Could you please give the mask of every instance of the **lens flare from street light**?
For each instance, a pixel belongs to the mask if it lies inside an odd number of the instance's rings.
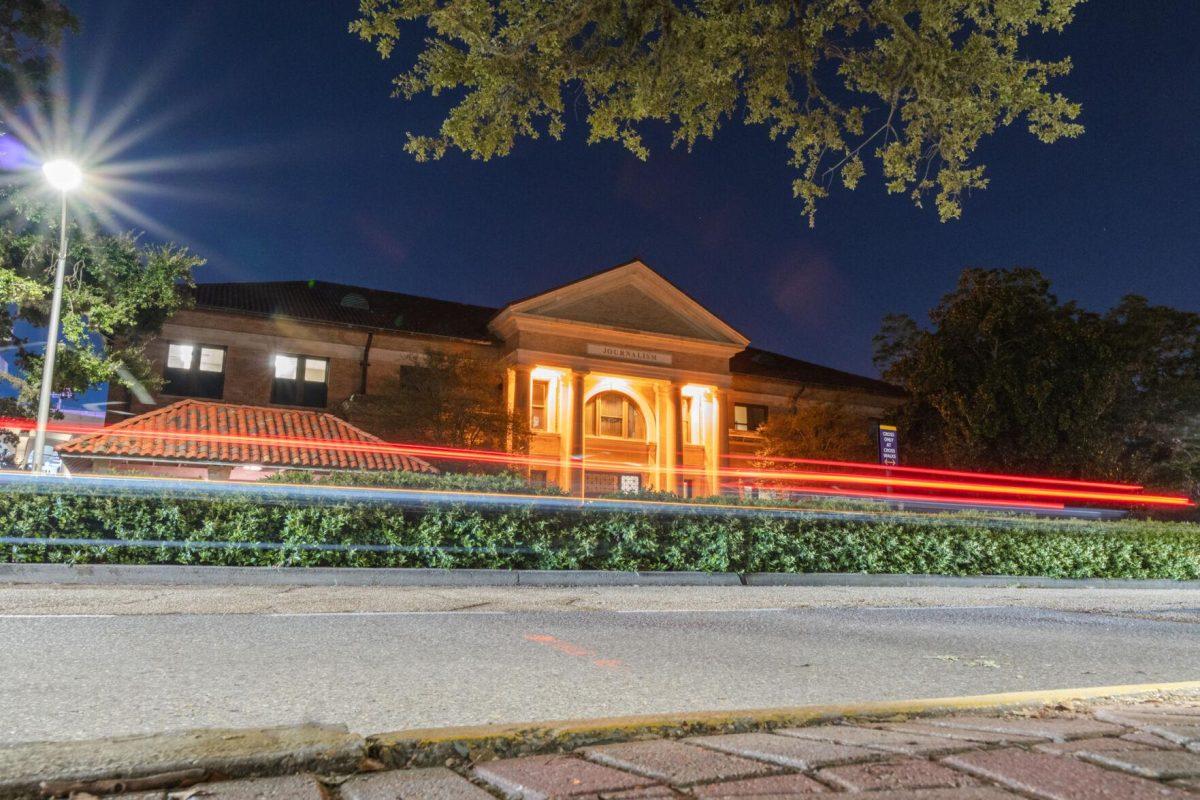
[[[78,188],[84,179],[81,169],[73,162],[67,159],[58,158],[46,162],[43,166],[44,175],[50,184],[56,189],[63,192],[67,192]]]

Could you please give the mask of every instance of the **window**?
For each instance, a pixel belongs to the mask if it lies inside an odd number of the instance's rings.
[[[644,417],[632,399],[618,392],[610,391],[601,393],[590,400],[585,408],[585,432],[589,435],[626,439],[644,440],[646,434]]]
[[[756,431],[767,421],[768,411],[767,407],[762,405],[734,404],[734,412],[733,429],[740,431]]]
[[[169,343],[167,359],[163,374],[164,380],[163,393],[171,395],[221,399],[223,395],[224,369],[226,352],[224,347],[202,346],[180,343]]]
[[[536,431],[549,431],[548,414],[549,381],[543,380],[533,380],[531,390],[531,400],[530,429]]]
[[[529,475],[530,485],[537,487],[543,487],[547,486],[548,480],[548,470],[531,470]]]
[[[271,401],[276,404],[318,407],[324,407],[327,401],[328,359],[294,355],[279,354],[273,357],[273,379]]]
[[[681,399],[681,409],[682,443],[687,444],[698,444],[700,428],[699,422],[695,417],[698,406],[692,396],[684,395]]]

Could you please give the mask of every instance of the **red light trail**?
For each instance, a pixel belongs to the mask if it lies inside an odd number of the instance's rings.
[[[734,454],[732,458],[838,467],[841,471],[749,469],[717,469],[718,478],[780,483],[786,491],[879,499],[969,503],[973,502],[1030,507],[1063,508],[1066,502],[1185,508],[1196,504],[1183,495],[1145,494],[1138,485],[910,467],[885,467],[878,464],[807,459],[772,459]],[[120,439],[140,439],[218,443],[263,448],[296,448],[413,456],[433,459],[554,468],[563,466],[558,457],[524,455],[505,452],[430,445],[241,434],[198,433],[185,431],[130,429],[117,427],[101,428],[52,422],[49,431],[71,434],[104,434],[116,440],[103,455],[139,457],[136,453],[123,454]],[[659,468],[635,464],[592,463],[585,458],[574,460],[580,469],[593,472],[639,471],[659,474]],[[30,431],[36,424],[28,419],[0,418],[0,426]],[[705,469],[677,467],[674,474],[701,477],[709,475]],[[943,476],[968,480],[909,477],[918,475]],[[915,493],[896,494],[895,489],[920,490]],[[173,454],[163,452],[152,457],[171,459]],[[881,471],[900,474],[877,475]]]
[[[769,462],[795,463],[817,466],[825,466],[911,474],[927,474],[1029,483],[1087,488],[1138,491],[1145,487],[1138,484],[1101,482],[996,473],[961,471],[920,467],[888,466],[873,463],[766,456],[743,454],[728,454],[728,458]]]

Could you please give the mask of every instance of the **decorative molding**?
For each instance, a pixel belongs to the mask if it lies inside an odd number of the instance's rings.
[[[674,336],[631,329],[626,329],[642,337],[659,336],[669,340],[704,342],[716,345],[735,346],[738,353],[750,343],[747,338],[640,261],[634,261],[629,263],[506,306],[492,321],[491,328],[502,336],[508,327],[507,323],[515,317],[535,317],[565,324],[592,327],[592,323],[584,323],[548,316],[541,312],[593,295],[628,285],[639,287],[666,308],[697,327],[711,332],[713,338]]]

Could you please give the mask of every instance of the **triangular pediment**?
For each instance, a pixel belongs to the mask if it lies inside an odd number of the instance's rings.
[[[512,304],[504,309],[502,315],[519,315],[582,325],[606,327],[716,343],[746,346],[747,340],[742,335],[640,261],[634,261]]]

